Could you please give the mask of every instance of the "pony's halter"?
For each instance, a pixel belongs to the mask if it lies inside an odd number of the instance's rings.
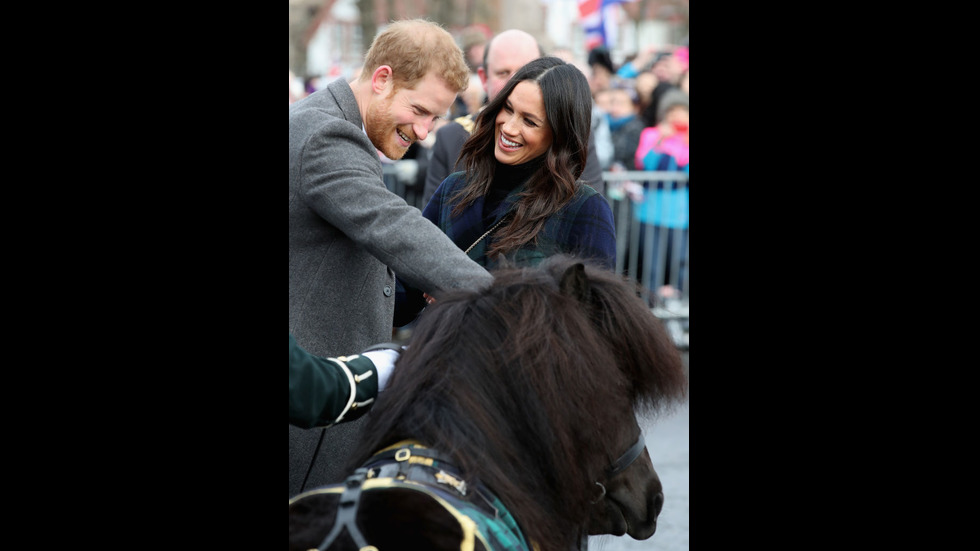
[[[376,547],[368,544],[356,524],[356,516],[362,488],[368,469],[360,468],[346,479],[344,491],[341,496],[336,519],[334,527],[315,550],[322,551],[329,549],[335,539],[339,537],[342,531],[346,529],[360,551],[378,551]]]
[[[641,454],[646,445],[643,433],[641,431],[635,443],[606,469],[606,479],[611,478],[629,467]],[[606,488],[601,482],[597,481],[594,483],[599,486],[601,490],[601,494],[592,503],[596,503],[604,497],[606,493]]]
[[[318,547],[308,551],[327,551],[345,529],[360,551],[378,551],[377,547],[369,545],[355,522],[362,490],[393,487],[405,489],[405,483],[411,489],[429,495],[460,523],[463,538],[460,544],[460,551],[473,550],[477,539],[488,549],[494,548],[480,533],[480,526],[454,505],[448,495],[466,496],[471,490],[484,501],[471,502],[473,506],[494,519],[503,518],[495,530],[519,530],[506,509],[502,513],[484,494],[485,489],[478,483],[475,488],[469,488],[457,468],[447,461],[445,456],[412,440],[405,440],[375,453],[344,482],[344,488],[340,498],[334,526]]]
[[[612,477],[628,468],[641,454],[646,445],[642,430],[635,443],[621,456],[607,468],[607,477]]]

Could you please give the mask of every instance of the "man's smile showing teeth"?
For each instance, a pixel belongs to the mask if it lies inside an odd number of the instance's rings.
[[[410,145],[411,145],[412,141],[412,140],[408,138],[405,134],[403,134],[400,130],[396,129],[396,132],[399,137],[406,143]]]

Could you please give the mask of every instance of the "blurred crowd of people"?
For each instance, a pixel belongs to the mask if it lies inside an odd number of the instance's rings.
[[[588,66],[593,95],[597,109],[604,119],[599,123],[608,125],[611,154],[607,158],[602,169],[610,171],[631,170],[656,170],[687,171],[689,156],[689,48],[685,46],[654,46],[630,57],[617,68],[612,61],[607,49],[600,47],[589,52]]]
[[[546,53],[563,59],[579,67],[589,80],[594,100],[593,127],[598,157],[603,171],[644,170],[689,171],[689,45],[663,45],[651,46],[638,53],[628,56],[622,64],[616,66],[608,49],[600,46],[588,52],[587,59],[579,59],[569,48],[557,47]],[[468,28],[457,37],[473,74],[469,88],[459,95],[443,123],[477,111],[486,101],[484,90],[476,73],[489,37],[480,30]],[[289,71],[289,104],[323,87],[334,78],[356,78],[356,71],[351,75],[316,75],[302,78]],[[405,158],[418,160],[424,171],[426,152],[434,144],[435,128],[427,140],[416,145]]]

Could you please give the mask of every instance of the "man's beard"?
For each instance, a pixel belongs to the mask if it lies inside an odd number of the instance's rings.
[[[389,98],[381,101],[381,105],[376,105],[368,109],[366,126],[367,135],[377,149],[391,160],[400,160],[407,152],[407,148],[403,148],[395,141],[396,139],[393,135],[396,128],[393,118],[388,113],[393,100]]]

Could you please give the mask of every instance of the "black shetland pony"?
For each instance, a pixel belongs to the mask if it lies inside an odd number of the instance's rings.
[[[639,540],[652,536],[663,501],[662,487],[645,447],[635,415],[661,412],[686,397],[687,380],[675,345],[628,280],[568,256],[554,256],[533,268],[504,267],[496,271],[493,286],[482,291],[445,294],[422,316],[387,385],[370,415],[346,482],[306,492],[290,499],[290,549],[402,549],[453,550],[509,549],[568,550],[577,548],[586,534],[627,534]]]

